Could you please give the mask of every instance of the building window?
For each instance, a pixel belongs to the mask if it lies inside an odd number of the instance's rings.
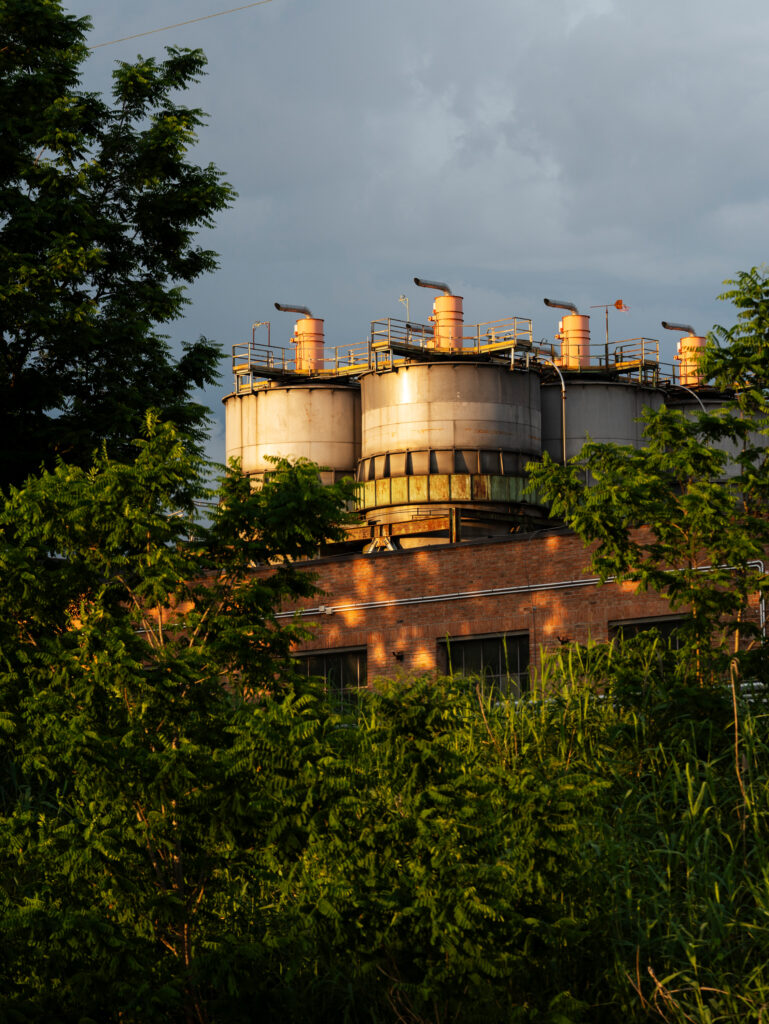
[[[482,680],[484,687],[508,696],[518,697],[528,689],[529,669],[529,633],[508,633],[466,637],[445,638],[439,641],[438,650],[439,670],[448,675]]]
[[[299,653],[294,656],[301,674],[322,679],[330,698],[343,704],[355,703],[359,689],[367,684],[367,655],[366,648],[353,648],[355,649],[334,650]]]
[[[609,639],[629,639],[651,630],[655,630],[663,640],[674,650],[678,650],[681,643],[680,627],[689,620],[687,615],[672,615],[670,616],[654,617],[642,619],[608,622]]]

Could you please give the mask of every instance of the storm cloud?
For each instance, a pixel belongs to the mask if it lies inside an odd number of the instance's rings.
[[[162,55],[165,45],[202,46],[209,59],[208,75],[185,99],[210,114],[195,157],[221,167],[240,196],[204,240],[221,254],[221,269],[191,290],[187,317],[173,328],[174,341],[206,333],[226,347],[248,338],[252,321],[272,318],[274,341],[285,344],[294,320],[273,311],[273,300],[305,304],[326,320],[328,344],[364,341],[371,318],[405,313],[398,296],[409,295],[412,319],[426,319],[432,298],[411,284],[415,274],[447,281],[464,300],[470,322],[514,315],[533,317],[535,337],[553,336],[558,316],[541,305],[544,294],[572,300],[581,309],[623,298],[631,312],[612,314],[613,337],[661,336],[660,319],[684,320],[704,333],[715,322],[730,322],[731,309],[715,301],[725,277],[766,260],[769,231],[769,135],[765,125],[769,94],[769,8],[760,0],[743,0],[730,6],[710,0],[519,0],[324,0],[275,0],[268,4],[94,51],[85,69],[84,86],[104,89],[115,61]],[[98,43],[226,9],[227,0],[86,0],[69,10],[93,18],[90,42]],[[224,457],[219,399],[229,387],[226,359],[222,387],[206,395],[219,419],[209,451],[215,459]],[[675,339],[668,334],[662,351],[670,359]]]

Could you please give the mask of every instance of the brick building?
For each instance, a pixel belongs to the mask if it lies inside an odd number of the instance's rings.
[[[529,670],[539,668],[541,653],[569,641],[607,641],[622,627],[626,633],[655,625],[663,635],[680,619],[660,595],[639,592],[633,584],[600,583],[587,572],[588,553],[579,539],[568,531],[555,529],[514,536],[404,550],[332,555],[306,564],[324,590],[322,597],[296,605],[304,624],[313,628],[313,638],[296,650],[310,673],[325,676],[332,685],[348,688],[370,683],[378,677],[453,671],[485,674],[503,685],[525,688]],[[757,601],[751,611],[758,623],[763,613]]]

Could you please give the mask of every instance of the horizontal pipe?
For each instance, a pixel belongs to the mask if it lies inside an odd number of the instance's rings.
[[[553,590],[571,587],[582,587],[600,583],[600,578],[592,578],[561,581],[554,583],[524,585],[469,591],[452,592],[434,595],[425,595],[408,598],[398,598],[333,606],[323,606],[291,612],[279,612],[277,618],[290,617],[294,615],[305,616],[357,610],[364,610],[383,607],[405,606],[445,601],[451,601],[545,590]],[[613,582],[613,576],[605,582]]]
[[[312,313],[307,307],[303,306],[283,304],[276,302],[273,304],[277,310],[282,311],[299,313],[308,318],[312,318]]]
[[[452,291],[447,284],[440,282],[432,281],[414,276],[414,282],[418,287],[433,289],[440,291],[447,295],[452,295]]]
[[[409,606],[446,601],[454,601],[486,597],[528,593],[591,586],[601,583],[616,583],[616,576],[610,576],[601,581],[600,577],[569,579],[555,582],[531,584],[467,591],[460,591],[404,598],[395,598],[333,606],[321,605],[311,608],[277,613],[276,618],[302,617],[376,608]],[[744,564],[751,568],[756,568],[763,574],[765,570],[763,561],[751,560]],[[762,598],[760,602],[759,614],[761,627],[765,630],[765,611]],[[714,569],[712,565],[697,567],[695,571],[704,573]],[[717,566],[721,569],[736,569],[736,566]]]
[[[665,329],[684,332],[696,337],[696,330],[690,325],[674,323],[673,322],[661,321],[661,326]]]
[[[566,309],[571,311],[575,314],[578,314],[578,309],[575,304],[560,300],[552,300],[544,297],[544,304],[549,307]]]

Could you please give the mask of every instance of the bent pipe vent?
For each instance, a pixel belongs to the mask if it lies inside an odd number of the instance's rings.
[[[575,304],[569,302],[544,298],[544,304],[549,307],[557,308],[561,308],[569,310],[575,314],[578,314],[578,309]]]
[[[696,330],[690,325],[674,323],[665,321],[661,321],[661,326],[666,329],[674,331],[680,331],[696,337]]]
[[[312,313],[307,307],[303,306],[283,304],[276,302],[274,304],[276,309],[280,311],[300,313],[301,314],[308,318],[312,318]]]
[[[414,282],[418,287],[433,289],[440,291],[447,295],[452,295],[452,291],[447,284],[440,282],[432,281],[414,276]]]

